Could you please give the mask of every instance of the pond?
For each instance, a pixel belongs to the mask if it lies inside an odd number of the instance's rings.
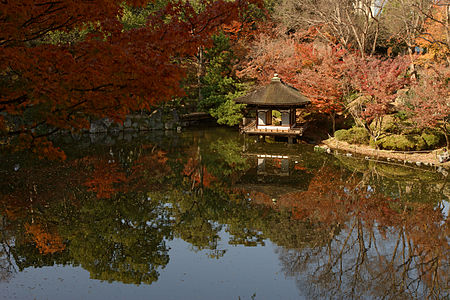
[[[173,132],[154,132],[143,135],[132,134],[61,137],[57,142],[69,156],[64,162],[39,160],[23,155],[5,155],[1,157],[0,182],[0,296],[4,299],[344,299],[352,298],[377,299],[383,298],[442,299],[449,297],[450,251],[449,205],[450,189],[448,176],[430,169],[421,169],[344,156],[336,156],[314,152],[313,147],[304,144],[258,143],[252,139],[245,139],[233,129],[210,128]]]

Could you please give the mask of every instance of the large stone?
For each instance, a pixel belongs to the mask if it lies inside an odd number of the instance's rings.
[[[107,128],[102,121],[103,120],[95,120],[97,121],[92,121],[90,126],[89,133],[104,133],[108,131]]]
[[[401,89],[397,91],[395,100],[391,103],[396,109],[400,109],[405,106],[406,101],[408,97],[407,93],[409,92],[409,89]]]
[[[102,120],[102,121],[104,125],[106,128],[110,128],[114,123],[111,119],[107,118],[103,119]]]
[[[168,121],[164,124],[164,128],[167,130],[171,130],[174,129],[175,125],[175,123],[171,120],[169,121]]]
[[[180,118],[177,111],[176,110],[172,110],[172,118],[175,123],[178,123],[180,120]]]
[[[123,127],[126,128],[130,128],[132,126],[132,122],[130,118],[128,117],[127,117],[123,124]]]
[[[444,163],[450,160],[450,156],[449,152],[445,151],[444,153],[438,155],[438,159],[439,163]]]

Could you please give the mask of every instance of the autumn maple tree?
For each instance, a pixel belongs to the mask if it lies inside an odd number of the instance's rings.
[[[357,124],[365,128],[367,132],[374,141],[377,146],[378,141],[384,133],[382,129],[384,117],[391,112],[391,105],[397,96],[397,91],[405,86],[410,82],[406,72],[409,65],[409,58],[400,56],[393,59],[382,60],[376,57],[362,58],[353,56],[347,60],[348,70],[348,78],[350,78],[352,87],[365,98],[354,104],[350,111]]]
[[[55,2],[28,0],[17,2],[0,2],[0,130],[3,144],[33,149],[44,156],[57,156],[64,158],[63,152],[53,147],[46,137],[60,130],[77,131],[89,127],[90,120],[105,117],[120,123],[130,111],[149,110],[156,104],[183,93],[179,83],[185,73],[179,59],[195,54],[200,45],[209,45],[211,33],[222,24],[231,22],[249,2],[201,1],[200,9],[196,9],[188,2],[171,2],[148,16],[145,26],[125,31],[120,19],[124,8],[123,1],[77,1],[67,0]],[[83,31],[77,38],[50,43],[48,35],[57,32],[68,33]],[[128,6],[143,6],[152,3],[147,0],[127,1]]]
[[[345,78],[346,66],[343,59],[347,54],[345,50],[338,47],[330,47],[314,49],[312,45],[303,45],[302,49],[307,51],[303,51],[304,62],[311,61],[312,63],[297,74],[295,86],[306,96],[312,101],[312,104],[316,111],[329,115],[332,121],[332,129],[334,134],[336,128],[335,123],[336,115],[345,110],[345,101],[344,97],[347,91]],[[305,53],[309,53],[309,59],[305,58]]]
[[[422,129],[431,127],[440,129],[445,136],[447,149],[450,150],[450,87],[449,83],[450,79],[450,68],[442,66],[440,67],[431,67],[423,72],[421,80],[413,84],[410,91],[408,101],[405,106],[406,111],[410,112],[412,116],[411,119],[414,125]]]
[[[295,79],[297,72],[303,68],[302,51],[302,47],[299,47],[298,38],[289,37],[278,29],[271,29],[260,33],[255,37],[255,41],[249,46],[248,52],[246,57],[242,63],[242,68],[237,74],[242,77],[253,78],[257,80],[258,84],[264,84],[268,83],[275,73],[279,74],[281,79],[290,84],[295,83]]]

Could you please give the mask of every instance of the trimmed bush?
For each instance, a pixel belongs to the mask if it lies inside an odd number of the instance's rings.
[[[426,131],[421,134],[421,136],[424,140],[427,145],[427,148],[430,149],[435,149],[439,147],[442,143],[444,139],[444,138],[443,134],[437,131],[433,131],[429,130],[431,131]]]
[[[361,127],[352,127],[351,129],[345,130],[346,129],[336,131],[334,137],[339,141],[343,141],[347,142],[351,144],[368,144],[369,140],[369,136],[367,133],[366,129],[365,129]]]
[[[378,143],[379,148],[389,150],[406,151],[423,150],[427,149],[427,145],[424,139],[419,135],[390,135],[379,140]]]

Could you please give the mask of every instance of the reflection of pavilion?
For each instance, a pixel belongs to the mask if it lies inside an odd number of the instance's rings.
[[[257,155],[257,174],[262,176],[267,175],[275,174],[279,176],[288,176],[290,175],[289,164],[289,157],[287,156],[275,155]],[[270,168],[265,166],[270,164],[270,162],[277,162],[277,165],[279,165],[279,169],[275,168],[271,168],[270,170],[266,170]]]
[[[300,94],[298,90],[282,82],[276,73],[270,84],[264,87],[258,89],[244,96],[234,99],[238,103],[244,103],[250,108],[256,108],[256,118],[248,123],[245,117],[242,125],[241,132],[248,135],[267,136],[281,136],[288,137],[289,143],[293,142],[294,138],[302,136],[305,128],[305,124],[298,124],[296,117],[297,108],[303,108],[310,102],[307,98]],[[278,111],[278,115],[274,114],[274,111]]]
[[[275,202],[281,206],[290,205],[286,202],[294,195],[301,193],[307,190],[313,174],[302,165],[303,159],[299,156],[277,155],[275,154],[246,152],[244,155],[249,157],[251,167],[238,181],[234,187],[239,189],[247,193],[253,202],[261,204],[271,204]]]

